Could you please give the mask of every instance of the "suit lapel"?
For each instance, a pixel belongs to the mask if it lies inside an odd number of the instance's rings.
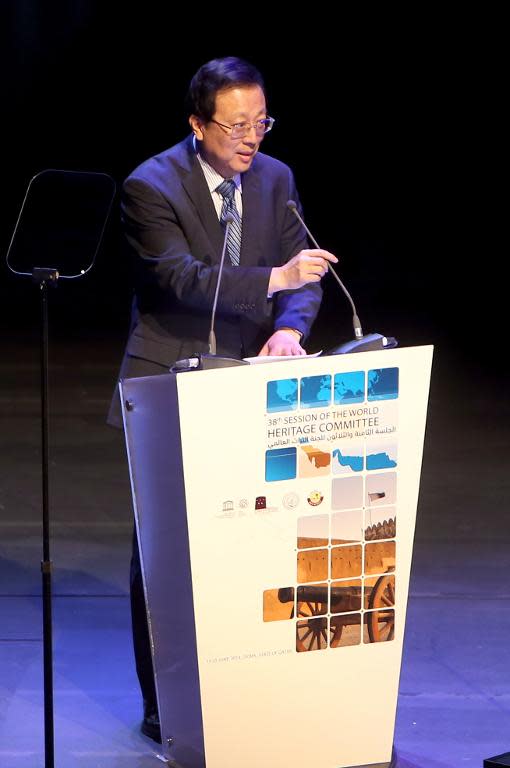
[[[207,183],[193,148],[192,136],[183,142],[183,151],[181,161],[181,166],[185,172],[182,177],[183,186],[192,203],[212,245],[214,258],[220,260],[223,244],[223,230],[219,222]],[[261,191],[261,184],[257,167],[257,157],[251,169],[242,175],[242,196],[243,200],[242,233],[240,264],[246,266],[255,265],[259,262],[259,258],[262,239],[260,235],[261,219],[260,213],[261,203],[260,197]]]
[[[261,188],[259,174],[256,168],[256,159],[251,169],[242,175],[242,192],[243,204],[242,227],[242,236],[240,262],[241,266],[249,266],[257,264],[260,250],[260,244],[262,239],[260,230],[261,224],[260,207],[261,209],[260,190]]]
[[[193,148],[191,137],[185,143],[185,148],[182,165],[187,174],[183,174],[182,182],[183,186],[211,242],[213,251],[212,256],[219,261],[221,255],[223,240],[223,231],[218,219],[207,183]]]

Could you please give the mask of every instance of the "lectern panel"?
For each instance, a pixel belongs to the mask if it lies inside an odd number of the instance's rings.
[[[123,398],[134,400],[125,415],[137,516],[141,536],[164,738],[174,739],[165,752],[185,768],[310,768],[339,768],[388,764],[391,758],[432,354],[430,346],[314,359],[292,359],[261,365],[206,371],[124,382]],[[180,700],[192,700],[193,729],[182,730],[175,709]],[[180,628],[182,642],[177,642],[176,630],[157,626],[161,621]]]

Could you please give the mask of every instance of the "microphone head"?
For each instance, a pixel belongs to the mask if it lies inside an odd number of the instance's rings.
[[[297,205],[295,201],[290,199],[290,200],[287,201],[287,204],[286,204],[289,209],[294,212],[297,208]]]
[[[234,217],[232,213],[228,212],[222,218],[222,219],[223,224],[229,224],[234,222]]]

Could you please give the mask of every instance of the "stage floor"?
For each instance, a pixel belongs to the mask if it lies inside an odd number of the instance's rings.
[[[453,768],[482,765],[483,758],[510,750],[510,667],[507,650],[510,633],[510,569],[508,396],[494,378],[458,361],[439,348],[433,370],[431,395],[395,739],[401,768]],[[151,742],[139,733],[141,706],[131,647],[128,577],[132,528],[130,495],[122,435],[105,425],[105,417],[122,349],[118,341],[54,343],[51,350],[51,480],[54,611],[55,763],[60,768],[151,768],[160,765]],[[5,343],[0,366],[0,745],[1,768],[34,768],[44,765],[43,738],[40,484],[38,396],[38,351],[35,341]]]

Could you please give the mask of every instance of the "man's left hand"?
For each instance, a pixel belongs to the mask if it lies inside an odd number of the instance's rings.
[[[279,329],[271,336],[258,353],[259,356],[295,356],[306,355],[306,351],[301,347],[300,343],[301,335],[296,331],[292,329]]]

